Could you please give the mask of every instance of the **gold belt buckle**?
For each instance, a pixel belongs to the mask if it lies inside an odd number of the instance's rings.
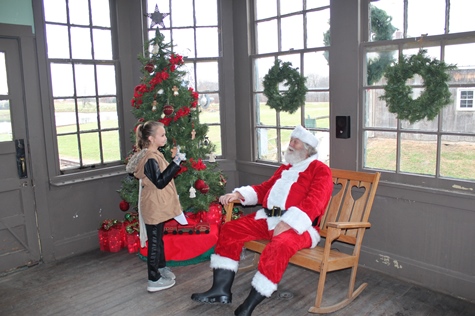
[[[272,216],[281,216],[281,208],[279,207],[275,207],[275,205],[272,209]],[[276,215],[277,214],[279,215]]]

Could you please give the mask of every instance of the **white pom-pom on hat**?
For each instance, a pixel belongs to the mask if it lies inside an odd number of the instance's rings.
[[[297,138],[301,140],[303,142],[315,148],[317,148],[318,144],[318,140],[315,135],[314,135],[309,131],[303,127],[299,125],[294,128],[291,134],[291,138]]]

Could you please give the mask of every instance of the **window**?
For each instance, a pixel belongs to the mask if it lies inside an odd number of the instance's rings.
[[[362,43],[365,54],[363,54],[364,76],[362,92],[362,138],[362,168],[379,170],[385,173],[386,179],[393,179],[398,182],[447,189],[464,188],[463,182],[475,181],[475,111],[473,111],[473,97],[475,89],[473,57],[475,53],[475,27],[468,22],[461,26],[460,21],[466,21],[472,5],[459,0],[439,0],[431,2],[430,6],[420,1],[412,0],[405,1],[381,0],[370,3],[369,9],[370,15],[384,13],[394,28],[386,25],[386,30],[391,29],[392,36],[388,38],[379,38],[374,34],[383,34],[384,29],[370,28],[367,41]],[[397,119],[396,115],[389,112],[384,101],[379,98],[384,92],[385,79],[383,72],[375,72],[397,60],[398,54],[411,55],[415,54],[421,49],[426,49],[428,57],[457,65],[457,69],[450,71],[449,87],[453,102],[442,109],[438,116],[432,121],[424,120],[411,124],[407,121]],[[417,98],[423,90],[423,79],[418,74],[405,83],[413,88],[413,98]],[[424,21],[420,20],[421,5],[432,18]],[[465,9],[461,8],[464,2]]]
[[[473,100],[474,102],[474,93],[475,89],[459,89],[461,88],[457,89],[457,98],[458,96],[457,103],[457,110],[460,111],[471,111],[475,110],[474,107]]]
[[[120,150],[116,84],[117,80],[117,61],[114,57],[112,42],[113,30],[111,26],[109,0],[43,0],[47,48],[47,56],[50,73],[56,132],[56,145],[60,169],[62,173],[98,167],[114,162],[118,163],[121,158]]]
[[[330,14],[329,1],[273,0],[254,0],[253,34],[255,34],[252,58],[252,63],[255,138],[257,146],[255,153],[255,159],[259,161],[282,162],[283,157],[282,153],[287,147],[291,132],[296,125],[302,125],[314,133],[320,141],[318,151],[320,160],[329,163],[329,89],[328,44],[325,40],[325,36],[329,36],[329,28]],[[308,89],[304,106],[292,114],[285,112],[278,112],[266,105],[267,100],[263,92],[263,79],[273,65],[276,59],[291,63],[293,68],[298,68],[301,74],[307,78],[306,85]],[[280,83],[279,90],[284,92],[287,87]]]
[[[147,0],[147,13],[154,13],[156,8],[165,16],[160,32],[165,36],[165,42],[171,42],[173,46],[173,51],[184,57],[185,65],[181,69],[187,72],[186,84],[194,89],[200,95],[198,100],[201,111],[200,116],[200,122],[209,125],[208,138],[216,147],[216,155],[221,157],[222,153],[220,107],[220,80],[221,48],[218,6],[218,0],[182,0],[178,1],[164,0]],[[150,38],[155,37],[155,28],[150,28],[149,33]],[[148,19],[148,26],[152,25]]]

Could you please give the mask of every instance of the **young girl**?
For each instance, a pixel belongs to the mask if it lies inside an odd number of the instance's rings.
[[[147,263],[148,271],[148,292],[155,292],[172,287],[175,283],[175,276],[166,265],[163,238],[164,222],[183,213],[181,207],[173,178],[176,173],[180,168],[179,163],[185,159],[185,155],[179,153],[174,156],[173,163],[169,164],[160,150],[167,142],[166,132],[163,124],[155,121],[149,121],[136,127],[136,147],[141,150],[133,156],[127,165],[126,170],[140,180],[139,189],[139,220],[141,224],[140,234],[142,247],[148,238],[148,245]]]

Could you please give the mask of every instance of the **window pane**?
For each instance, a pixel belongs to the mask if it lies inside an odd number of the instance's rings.
[[[408,16],[407,37],[419,37],[423,34],[433,35],[444,34],[445,32],[445,8],[446,0],[432,0],[429,6],[427,0],[410,0],[408,3]],[[421,14],[422,14],[431,18],[421,19]]]
[[[453,100],[454,98],[454,103],[450,104],[443,108],[441,113],[442,117],[442,129],[444,132],[467,133],[475,133],[475,123],[474,98],[475,94],[474,90],[469,90],[461,88],[459,89],[451,89]],[[466,94],[462,98],[462,92],[471,92],[471,94]],[[462,104],[467,108],[457,108],[457,106]]]
[[[194,34],[193,29],[178,29],[173,31],[173,39],[174,51],[183,56],[184,57],[195,58],[195,51],[194,46],[195,48]]]
[[[109,0],[94,0],[90,2],[91,6],[92,20],[92,25],[97,26],[108,27],[112,26],[110,24],[110,17]]]
[[[265,75],[267,74],[274,64],[275,57],[268,57],[266,58],[260,58],[255,60],[254,63],[254,90],[257,91],[263,91],[263,83],[262,83]]]
[[[397,126],[397,122],[396,115],[389,112],[386,103],[379,98],[384,94],[384,90],[380,89],[366,89],[364,94],[365,102],[365,127],[371,127],[390,128],[395,129]]]
[[[391,39],[387,37],[392,34],[385,34],[384,29],[376,22],[385,17],[389,17],[390,20],[388,21],[396,30],[392,35],[392,39],[402,38],[404,29],[404,1],[396,0],[381,0],[377,1],[371,2],[370,11],[373,16],[372,23],[370,23],[370,30],[369,41],[378,41],[383,39],[381,38]],[[389,28],[389,23],[385,26]]]
[[[317,8],[325,6],[329,6],[330,5],[330,1],[328,0],[307,0],[306,3],[306,8],[309,9]]]
[[[183,81],[184,79],[186,81],[188,86],[194,88],[192,89],[196,90],[195,75],[194,67],[194,63],[190,63],[188,62],[181,66],[181,70],[182,70],[186,73],[183,77]]]
[[[212,28],[200,28],[196,30],[196,34],[197,42],[196,44],[197,48],[197,57],[219,57],[218,36],[218,30],[217,26]]]
[[[68,1],[70,24],[88,25],[90,24],[89,19],[89,13],[88,0],[75,0],[73,1]]]
[[[256,10],[256,19],[259,20],[264,18],[273,17],[277,16],[277,0],[255,0]]]
[[[366,85],[381,85],[386,84],[386,79],[384,76],[384,70],[394,62],[398,61],[398,52],[396,47],[392,46],[387,46],[370,51],[366,53],[366,75],[367,77],[364,83]]]
[[[330,9],[318,11],[312,12],[307,13],[307,48],[318,47],[324,46],[324,38],[323,34],[329,29],[330,25]]]
[[[217,0],[195,0],[195,9],[196,25],[199,26],[218,25],[217,14]]]
[[[80,131],[85,131],[96,130],[98,129],[97,112],[97,108],[95,103],[95,99],[91,98],[78,98],[78,111],[79,127]]]
[[[440,175],[444,177],[455,178],[460,179],[475,180],[475,164],[473,163],[475,159],[475,137],[463,136],[447,136],[442,136],[441,158],[440,167]]]
[[[72,57],[75,59],[92,59],[91,50],[91,43],[90,32],[89,28],[71,27],[71,35]]]
[[[421,120],[411,124],[410,122],[406,120],[402,120],[401,123],[401,129],[408,130],[430,131],[437,131],[438,127],[438,116],[436,116],[432,121],[426,120],[428,119]],[[416,89],[419,90],[421,89]]]
[[[367,131],[364,134],[365,149],[364,156],[364,167],[369,168],[383,170],[394,171],[396,170],[397,152],[397,140],[396,133],[389,132]]]
[[[72,64],[65,64],[51,63],[51,76],[53,95],[55,97],[65,97],[74,95],[74,88],[72,68]]]
[[[301,124],[301,108],[300,108],[291,114],[287,112],[281,112],[280,115],[280,126],[294,127]]]
[[[437,135],[415,134],[401,133],[401,140],[400,167],[401,172],[429,175],[435,175],[436,167],[437,145]]]
[[[475,26],[473,18],[473,11],[475,7],[473,7],[473,2],[468,2],[465,0],[450,0],[450,17],[449,32],[452,33],[472,31],[475,30]]]
[[[102,151],[104,155],[104,162],[108,162],[117,161],[118,157],[120,157],[119,131],[117,130],[113,130],[115,131],[109,131],[101,132],[102,142]]]
[[[213,125],[215,126],[209,126],[207,136],[210,141],[215,147],[215,151],[213,154],[218,156],[222,155],[221,132],[221,127],[217,125]]]
[[[172,8],[171,10],[172,14],[171,18],[173,27],[193,26],[194,21],[193,16],[193,5],[192,0],[182,0],[178,1],[171,1]]]
[[[262,54],[272,52],[278,52],[278,41],[277,34],[278,36],[277,27],[277,20],[274,19],[270,21],[257,23],[256,29],[257,35],[257,53]]]
[[[219,94],[201,94],[198,99],[201,111],[200,115],[200,122],[207,124],[220,123],[220,109]]]
[[[67,21],[66,10],[66,1],[64,0],[43,0],[45,19],[45,21],[50,22],[66,23]]]
[[[110,30],[105,30],[93,29],[94,49],[94,58],[97,59],[108,60],[112,60],[113,57],[112,52],[112,45],[111,40],[112,38]]]
[[[202,63],[197,63],[196,67],[197,79],[197,91],[215,91],[219,89],[219,83],[218,62],[200,62]]]
[[[7,77],[6,65],[5,54],[4,52],[0,52],[0,95],[6,95],[9,93]]]
[[[110,97],[106,98],[99,98],[100,117],[101,127],[102,129],[109,128],[118,128],[119,126],[118,122],[117,103],[115,97]],[[121,156],[119,154],[116,158]]]
[[[324,52],[313,52],[304,54],[304,75],[307,79],[306,84],[307,88],[311,89],[318,88],[329,89],[329,66],[327,61],[324,56]]]
[[[75,99],[55,99],[54,104],[56,132],[59,136],[61,134],[77,132],[77,125],[75,106]]]
[[[65,26],[51,25],[47,24],[46,27],[47,52],[49,58],[69,58],[70,54],[69,53],[69,45],[68,28]]]
[[[281,23],[282,47],[282,51],[303,49],[303,15],[296,15],[286,18],[282,18]]]
[[[8,141],[12,141],[13,139],[12,129],[11,118],[10,107],[9,100],[0,100],[0,142]]]
[[[319,142],[318,143],[317,149],[318,159],[328,165],[329,165],[330,157],[329,158],[330,150],[330,143],[329,136],[330,138],[329,132],[325,132],[319,131],[317,133],[316,131],[316,136]]]
[[[473,58],[475,55],[475,43],[468,43],[470,44],[447,45],[445,48],[445,52],[444,61],[448,64],[456,64],[458,69],[451,71],[452,76],[451,77],[450,83],[467,84],[474,83],[472,72],[475,65]],[[475,30],[475,26],[473,29]]]
[[[115,67],[112,65],[100,65],[96,66],[97,72],[98,95],[116,95],[116,78]]]
[[[272,109],[266,104],[267,102],[267,98],[262,94],[256,94],[255,98],[256,98],[256,125],[265,125],[276,126],[276,111]]]
[[[95,86],[94,67],[93,65],[82,65],[80,64],[75,66],[76,91],[76,96],[91,96],[96,94]]]
[[[302,0],[280,0],[280,14],[282,15],[294,12],[301,11],[302,11],[303,7]]]
[[[306,94],[305,111],[305,127],[310,128],[329,128],[329,112],[330,108],[329,103],[329,92],[309,92]]]
[[[277,161],[279,156],[277,142],[277,133],[275,129],[258,128],[257,130],[258,158],[264,160]]]
[[[80,163],[78,147],[77,136],[75,135],[65,135],[63,136],[58,136],[57,139],[58,144],[59,158],[60,166],[61,170],[74,169],[80,166]]]
[[[81,150],[83,165],[87,165],[96,164],[101,162],[100,152],[99,137],[99,133],[87,133],[83,134],[80,134],[81,146],[82,152]]]

